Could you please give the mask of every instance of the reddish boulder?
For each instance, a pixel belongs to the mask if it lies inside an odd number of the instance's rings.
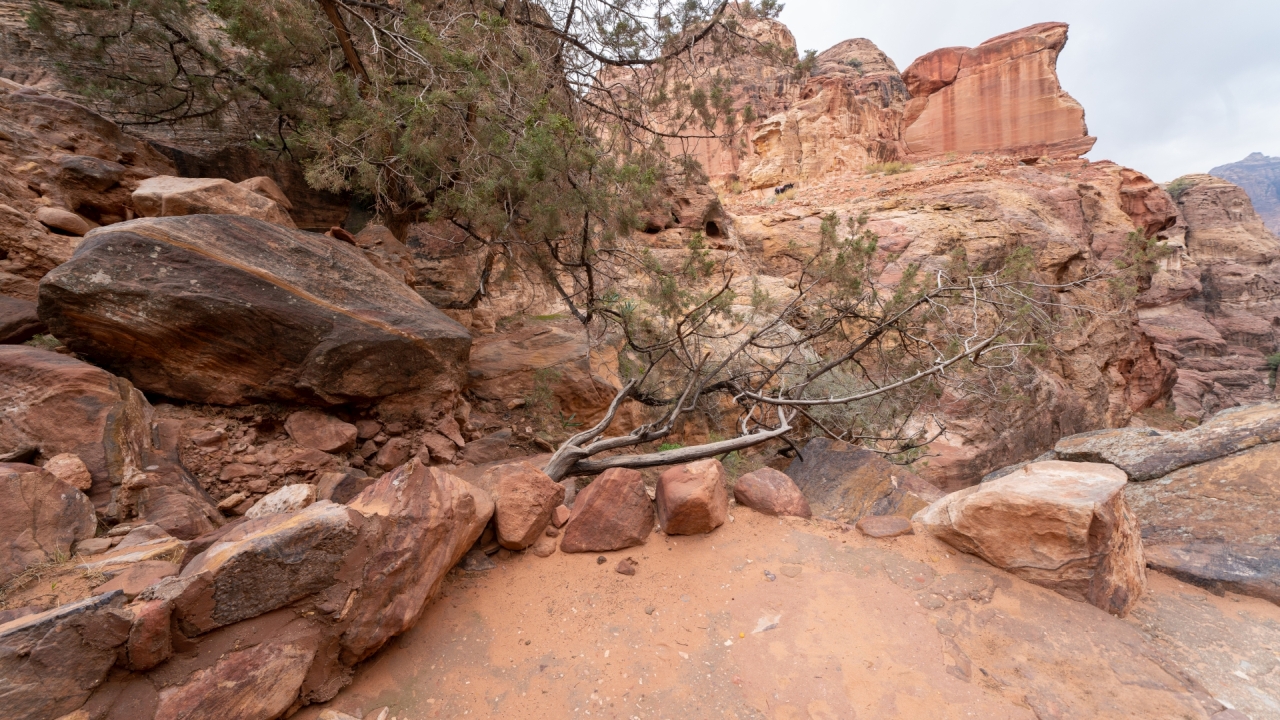
[[[293,704],[316,655],[318,638],[311,636],[296,642],[266,642],[227,653],[210,666],[192,673],[184,682],[160,690],[155,720],[179,720],[202,717],[241,718],[257,720],[268,720],[279,717]]]
[[[714,459],[707,459],[668,469],[660,477],[656,488],[657,517],[662,530],[669,535],[688,535],[708,533],[725,523],[728,513],[728,498],[725,472],[720,462]]]
[[[416,458],[385,475],[350,502],[349,507],[364,517],[360,558],[363,565],[352,569],[360,589],[358,603],[349,609],[349,624],[341,639],[343,661],[352,664],[371,655],[394,636],[414,626],[427,600],[437,591],[446,574],[477,540],[493,513],[494,505],[485,492],[439,469],[425,467]]]
[[[94,537],[97,523],[92,504],[83,493],[39,468],[17,464],[0,464],[0,585],[31,566],[69,557],[74,543]]]
[[[163,600],[149,600],[132,604],[129,608],[134,614],[125,649],[127,667],[136,672],[148,670],[169,658],[173,654],[171,627],[171,604]]]
[[[974,49],[947,48],[923,56],[903,73],[903,81],[915,89],[905,122],[904,138],[912,154],[933,155],[951,152],[997,152],[1022,156],[1078,156],[1087,153],[1097,139],[1088,136],[1083,107],[1061,88],[1056,71],[1057,58],[1067,39],[1067,24],[1046,22],[988,40]]]
[[[524,550],[534,543],[551,521],[553,511],[564,501],[565,489],[539,470],[524,462],[499,465],[487,471],[476,484],[489,492],[494,501],[498,541],[503,547],[514,550]]]
[[[145,390],[192,401],[231,405],[256,400],[328,405],[377,400],[391,395],[417,393],[425,401],[452,395],[461,385],[471,342],[468,332],[402,284],[389,282],[354,246],[319,235],[285,228],[250,218],[226,215],[192,215],[137,220],[97,229],[81,243],[72,259],[41,280],[40,313],[53,334],[73,349],[118,372]]]
[[[63,453],[50,458],[43,466],[44,470],[70,485],[83,492],[87,492],[91,489],[93,478],[87,467],[81,459],[73,453]]]
[[[766,467],[741,476],[734,485],[734,496],[737,503],[768,515],[781,516],[811,517],[812,513],[808,502],[792,479],[785,474],[772,468]]]
[[[11,297],[0,294],[0,344],[21,344],[46,330],[44,323],[39,319],[36,304],[28,300]]]
[[[1034,584],[1052,589],[1067,597],[1089,603],[1123,618],[1146,589],[1145,561],[1137,520],[1125,502],[1126,473],[1111,465],[1048,461],[1029,464],[1005,476],[948,495],[916,515],[932,534],[963,552],[971,553]]]
[[[389,440],[380,448],[373,458],[372,462],[378,468],[384,471],[389,471],[407,462],[412,455],[412,445],[408,439],[397,437]]]
[[[337,418],[315,410],[304,410],[289,414],[285,422],[285,428],[290,437],[300,445],[327,453],[348,453],[355,448],[357,436],[357,426],[342,421]]]
[[[252,520],[270,515],[291,513],[299,511],[315,502],[317,495],[317,489],[315,485],[307,484],[294,484],[284,486],[267,495],[257,502],[245,513],[245,517]]]
[[[565,553],[611,551],[643,544],[653,531],[655,512],[640,473],[632,469],[612,468],[604,472],[578,494],[566,525],[560,548]]]
[[[130,383],[103,370],[67,356],[27,346],[0,347],[0,423],[0,459],[50,458],[65,453],[74,453],[85,463],[94,480],[89,495],[100,512],[106,512],[129,472],[146,466],[142,458],[149,443],[151,406]]]

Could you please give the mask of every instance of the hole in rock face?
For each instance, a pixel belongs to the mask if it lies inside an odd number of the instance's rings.
[[[705,225],[704,232],[707,237],[721,237],[721,230],[718,224],[714,221],[707,221]]]
[[[643,230],[644,233],[652,235],[658,234],[663,228],[654,221],[650,220],[646,224]]]

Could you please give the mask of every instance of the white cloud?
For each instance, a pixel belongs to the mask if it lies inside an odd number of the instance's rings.
[[[790,0],[781,18],[793,31],[800,49],[822,50],[850,37],[869,37],[903,69],[917,57],[936,48],[954,45],[974,46],[993,36],[1039,22],[1064,21],[1071,24],[1070,39],[1059,61],[1059,74],[1064,88],[1085,106],[1090,132],[1100,139],[1089,158],[1108,159],[1139,169],[1162,181],[1237,160],[1254,151],[1280,157],[1280,53],[1276,45],[1280,22],[1280,3],[1275,0],[900,0]]]

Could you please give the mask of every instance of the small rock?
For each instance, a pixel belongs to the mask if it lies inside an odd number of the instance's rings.
[[[83,236],[96,226],[79,215],[66,209],[46,206],[39,208],[36,212],[36,220],[50,229],[74,236]]]
[[[536,556],[545,558],[555,553],[557,546],[557,542],[554,536],[542,535],[529,547],[529,551]]]
[[[382,424],[376,420],[368,419],[357,420],[355,425],[357,429],[357,438],[360,440],[367,440],[372,438],[382,431]]]
[[[107,533],[107,537],[123,537],[133,530],[134,525],[130,524],[119,524],[112,528]]]
[[[88,468],[78,455],[71,453],[62,453],[51,458],[44,464],[44,470],[70,485],[82,491],[88,491],[92,485],[92,477]]]
[[[859,519],[855,526],[863,535],[873,538],[887,538],[913,534],[914,532],[911,522],[905,518],[897,516],[874,516],[868,515]]]
[[[780,567],[780,572],[785,576],[792,578],[798,577],[801,573],[803,569],[802,566],[794,565],[784,565]]]
[[[208,448],[215,447],[221,444],[225,436],[225,432],[220,429],[216,429],[194,434],[190,437],[191,442],[198,447]]]
[[[557,528],[563,527],[568,520],[571,513],[571,509],[564,505],[561,505],[556,507],[553,511],[551,522]]]
[[[83,555],[92,555],[104,552],[112,548],[112,539],[107,537],[100,538],[92,538],[81,541],[75,545],[75,553]]]
[[[423,435],[422,439],[422,443],[430,453],[432,457],[438,458],[445,462],[452,462],[456,456],[457,447],[453,441],[446,437],[436,432],[428,432]]]
[[[768,570],[764,570],[764,575],[768,581],[772,582],[776,580],[776,576]]]
[[[602,556],[598,556],[596,561],[598,565],[603,564],[607,561],[605,556],[601,555]]]
[[[375,466],[385,471],[389,471],[402,465],[409,461],[413,454],[411,442],[405,438],[397,437],[390,440],[378,451],[373,460]]]
[[[218,478],[222,481],[226,482],[246,477],[255,477],[262,476],[263,472],[261,468],[255,465],[240,463],[230,463],[222,468]]]
[[[395,436],[402,435],[405,431],[405,425],[400,422],[392,422],[385,424],[383,429],[388,435]]]
[[[652,606],[647,606],[644,611],[646,615],[651,615],[656,611],[656,607]]]
[[[559,534],[559,530],[554,527],[549,525],[543,533],[548,537],[557,537]]]
[[[470,572],[482,572],[490,570],[497,566],[481,548],[474,548],[467,553],[462,562],[463,569]]]
[[[121,539],[115,547],[120,549],[139,546],[154,540],[172,539],[171,535],[158,525],[151,524],[137,526]]]
[[[329,453],[342,453],[354,450],[357,436],[357,427],[317,410],[304,410],[290,414],[285,422],[285,430],[292,439],[301,446]]]
[[[221,511],[226,512],[230,511],[248,499],[248,493],[242,492],[236,492],[228,496],[218,503],[217,507]]]
[[[261,478],[256,478],[248,482],[248,488],[251,493],[264,493],[268,491],[270,487],[270,481],[268,478],[260,477]]]
[[[264,497],[246,512],[246,517],[253,519],[270,515],[297,512],[311,505],[316,499],[316,486],[309,484],[295,484],[285,486]]]
[[[615,569],[617,573],[630,576],[635,576],[638,564],[632,557],[626,557],[618,563]]]

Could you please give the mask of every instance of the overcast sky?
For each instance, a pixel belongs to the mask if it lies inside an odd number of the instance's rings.
[[[781,17],[794,33],[800,50],[823,50],[849,37],[870,38],[904,70],[919,55],[946,46],[974,46],[991,37],[1038,22],[1063,21],[1071,24],[1068,42],[1059,60],[1059,75],[1065,89],[1084,106],[1090,133],[1100,139],[1088,157],[1094,160],[1109,159],[1145,172],[1160,182],[1241,159],[1253,151],[1280,157],[1280,0],[839,0],[788,0]]]

